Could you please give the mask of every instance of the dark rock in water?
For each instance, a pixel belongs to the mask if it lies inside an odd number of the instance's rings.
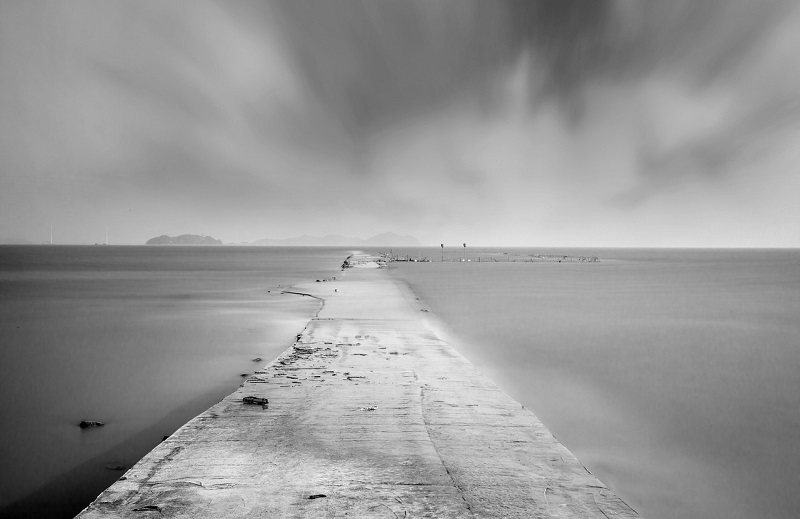
[[[251,360],[254,362],[261,362],[263,358],[257,357]]]
[[[243,403],[248,404],[265,406],[269,403],[267,398],[263,398],[251,396],[247,396],[242,399]]]
[[[105,425],[103,422],[95,421],[88,421],[84,420],[86,421],[81,421],[79,425],[82,429],[83,428],[101,427]]]
[[[165,435],[164,437],[163,435],[162,442],[166,440],[171,436],[169,435]]]
[[[246,377],[250,375],[247,373],[241,373],[240,376],[242,377]]]
[[[116,470],[120,471],[122,470],[126,470],[127,468],[124,464],[113,462],[115,463],[110,463],[106,465],[105,466],[106,469],[111,470]]]

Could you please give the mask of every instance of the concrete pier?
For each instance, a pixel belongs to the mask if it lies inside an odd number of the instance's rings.
[[[504,393],[427,327],[422,306],[408,289],[382,269],[358,267],[377,266],[370,257],[353,256],[350,268],[334,281],[298,285],[291,290],[323,299],[324,303],[317,317],[310,321],[294,345],[247,380],[241,388],[181,428],[152,451],[92,503],[79,517],[344,517],[369,518],[454,517],[638,517],[636,513],[588,471],[530,412]],[[245,397],[267,398],[268,405],[244,404]]]

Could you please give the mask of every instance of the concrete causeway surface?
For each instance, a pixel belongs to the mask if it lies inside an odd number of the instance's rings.
[[[248,379],[241,388],[183,426],[135,465],[78,516],[84,519],[114,517],[325,517],[378,518],[451,517],[557,517],[608,518],[639,517],[559,443],[535,415],[508,396],[451,347],[436,336],[424,320],[424,308],[404,284],[392,278],[370,258],[357,255],[350,259],[354,267],[332,281],[297,285],[291,291],[320,298],[325,302],[317,317],[311,320],[294,345]]]

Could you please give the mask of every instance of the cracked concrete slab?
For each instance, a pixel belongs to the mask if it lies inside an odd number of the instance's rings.
[[[247,379],[238,390],[182,427],[131,468],[78,516],[85,519],[116,517],[395,517],[635,517],[639,516],[595,477],[543,426],[534,414],[506,395],[428,327],[420,312],[425,308],[403,284],[387,275],[375,258],[354,254],[345,273],[328,283],[310,283],[293,287],[292,292],[319,298],[325,303],[291,347]],[[246,396],[269,399],[266,405],[248,405],[242,401]]]

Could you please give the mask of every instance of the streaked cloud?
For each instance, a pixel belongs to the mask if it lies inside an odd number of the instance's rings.
[[[800,133],[800,74],[793,65],[800,46],[800,11],[790,2],[477,1],[351,1],[197,2],[16,1],[0,4],[0,222],[0,235],[42,239],[52,222],[68,242],[96,242],[107,224],[120,241],[138,243],[162,233],[205,232],[229,241],[308,234],[373,234],[387,230],[414,234],[431,243],[447,241],[518,245],[800,246],[800,187],[795,179]]]

